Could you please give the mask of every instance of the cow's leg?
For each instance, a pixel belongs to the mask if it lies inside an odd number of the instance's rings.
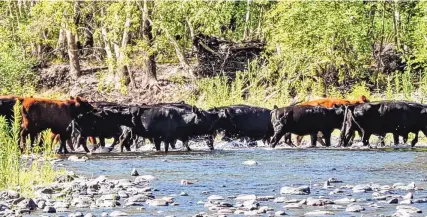
[[[394,144],[395,146],[399,145],[399,134],[397,132],[393,132],[393,138]]]
[[[111,145],[112,149],[113,148],[117,145],[119,140],[118,136],[114,136],[113,139],[113,143]]]
[[[286,133],[284,136],[285,144],[286,144],[293,147],[295,146],[292,141],[292,134],[290,133]],[[272,140],[270,137],[270,146],[272,141]]]
[[[187,138],[185,138],[181,140],[183,142],[184,148],[185,146],[187,151],[191,151],[191,148],[189,146],[189,139]]]
[[[317,134],[310,134],[311,142],[311,146],[309,147],[316,147],[317,138]]]
[[[38,135],[34,133],[30,133],[30,147],[32,148],[35,143],[37,136]]]
[[[211,151],[214,150],[214,139],[212,135],[209,135],[207,139],[207,145],[208,147]],[[269,141],[268,142],[269,144]]]
[[[411,141],[411,147],[414,147],[418,141],[418,132],[416,132],[415,135],[414,139]],[[406,139],[408,137],[406,134]]]
[[[169,139],[165,139],[164,143],[164,147],[165,153],[168,153],[170,140]]]
[[[99,137],[100,143],[99,143],[101,147],[101,148],[105,148],[105,137]]]
[[[331,132],[322,132],[323,134],[323,138],[324,136],[325,141],[324,145],[327,147],[330,147],[331,145]],[[318,141],[319,139],[318,135],[317,137],[316,135],[317,139]],[[320,140],[322,140],[321,137]],[[323,141],[322,142],[323,144]]]
[[[174,139],[170,141],[169,145],[170,145],[172,149],[176,149],[176,146],[175,146],[177,142],[177,141],[178,140]]]
[[[318,142],[323,146],[329,146],[327,145],[326,145],[322,138],[323,136],[324,138],[324,133],[320,132],[317,134],[317,142]]]
[[[405,144],[407,144],[409,133],[408,134],[402,135],[404,145]],[[417,137],[418,132],[414,133],[416,134]]]
[[[67,144],[71,151],[74,152],[75,151],[73,143],[71,139],[68,139],[67,142]]]
[[[302,142],[303,136],[297,135],[296,139],[297,143],[297,144],[295,145],[300,146]]]
[[[371,135],[371,133],[365,132],[362,137],[362,141],[364,146],[370,145],[369,144],[369,139]]]
[[[67,149],[66,144],[67,138],[66,140],[65,136],[61,135],[60,138],[61,136],[61,143],[59,151],[60,153],[67,154],[69,153]]]
[[[272,148],[276,148],[275,147],[283,136],[284,134],[285,136],[285,132],[281,130],[277,132],[273,135],[272,140]]]
[[[78,144],[81,144],[83,147],[85,152],[87,153],[91,152],[90,151],[87,146],[87,137],[79,136],[77,142],[78,140]]]
[[[159,138],[154,138],[153,141],[154,139],[154,143],[156,150],[156,151],[160,151],[161,149],[161,139]]]
[[[26,138],[29,134],[28,130],[24,129],[22,129],[20,135],[21,141],[19,142],[22,142],[18,145],[20,145],[21,152],[24,152],[26,148]]]

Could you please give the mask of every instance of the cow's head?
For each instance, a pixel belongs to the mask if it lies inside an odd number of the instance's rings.
[[[75,97],[75,99],[70,101],[74,102],[75,112],[73,112],[77,115],[89,112],[93,110],[94,108],[88,101],[80,97]]]
[[[220,115],[219,112],[214,110],[206,111],[200,109],[195,106],[193,106],[191,111],[193,116],[194,116],[194,124],[199,125],[200,125],[202,131],[210,132],[216,130],[218,126],[217,127],[217,123],[220,119]]]
[[[371,101],[369,99],[368,100],[366,96],[362,95],[359,97],[359,103],[366,103]]]

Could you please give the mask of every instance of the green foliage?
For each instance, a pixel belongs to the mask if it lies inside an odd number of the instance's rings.
[[[55,171],[51,166],[50,162],[46,160],[52,157],[53,153],[52,147],[46,146],[44,149],[43,160],[39,161],[28,158],[22,158],[21,152],[18,145],[18,140],[21,116],[19,111],[20,106],[18,102],[14,107],[15,119],[12,125],[12,129],[11,130],[3,117],[0,117],[0,189],[17,189],[26,196],[30,196],[33,192],[33,186],[36,185],[46,184],[54,181],[55,176],[60,173],[63,171]],[[49,135],[46,131],[45,136]]]

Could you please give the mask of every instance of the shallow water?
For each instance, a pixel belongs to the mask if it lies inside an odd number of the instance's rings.
[[[202,212],[210,212],[202,205],[196,203],[200,201],[206,201],[208,196],[215,194],[225,197],[243,194],[254,194],[258,196],[280,196],[280,188],[284,186],[312,185],[312,193],[307,196],[281,195],[289,199],[325,196],[330,199],[351,198],[372,198],[372,192],[367,193],[353,194],[349,188],[344,194],[328,195],[333,189],[322,189],[323,183],[329,178],[333,177],[344,182],[331,185],[337,186],[374,183],[384,185],[392,185],[398,182],[408,184],[414,180],[417,187],[427,188],[427,182],[422,181],[427,178],[427,167],[425,163],[427,158],[427,152],[418,149],[347,150],[311,149],[291,150],[287,149],[277,150],[258,148],[249,149],[182,152],[171,152],[167,154],[150,152],[136,153],[123,153],[97,154],[90,156],[88,162],[75,162],[67,161],[61,162],[65,168],[88,177],[106,175],[112,178],[121,178],[134,179],[129,175],[132,168],[136,168],[140,175],[153,175],[159,179],[152,182],[152,187],[157,188],[159,192],[154,192],[157,198],[170,195],[174,195],[180,206],[156,207],[145,206],[146,211],[137,211],[135,207],[119,209],[129,213],[133,216],[164,216],[168,215],[183,216],[189,216]],[[342,210],[332,210],[332,206],[322,207],[307,207],[303,209],[294,209],[286,210],[287,214],[293,216],[301,216],[309,210],[331,210],[338,216],[356,216]],[[369,208],[368,201],[360,204],[367,210],[357,215],[364,214],[370,216],[378,214],[394,214],[396,205],[378,204],[384,207],[379,209]],[[267,206],[279,210],[285,210],[282,204],[269,202],[260,202],[261,206]],[[427,197],[427,190],[415,191],[414,199]],[[91,212],[98,215],[104,211],[112,211],[108,209],[98,210],[80,209],[84,213]],[[180,185],[181,179],[192,180],[198,180],[192,185]],[[259,165],[249,166],[241,164],[247,160],[256,160]],[[413,205],[423,210],[423,214],[427,212],[427,203]],[[399,191],[393,190],[393,193],[404,195],[407,191]],[[186,192],[190,196],[179,196],[180,192]],[[234,204],[234,199],[227,199]]]

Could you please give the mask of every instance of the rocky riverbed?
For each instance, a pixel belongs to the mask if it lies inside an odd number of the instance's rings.
[[[427,168],[425,164],[427,153],[418,149],[372,150],[368,151],[356,150],[327,150],[319,149],[297,150],[273,150],[256,148],[252,149],[182,152],[172,152],[168,154],[148,152],[138,153],[117,153],[67,156],[54,162],[55,167],[73,171],[58,177],[55,183],[49,186],[35,186],[36,194],[31,198],[24,198],[14,191],[0,191],[0,216],[197,216],[324,216],[328,215],[343,216],[425,216],[427,211]]]

